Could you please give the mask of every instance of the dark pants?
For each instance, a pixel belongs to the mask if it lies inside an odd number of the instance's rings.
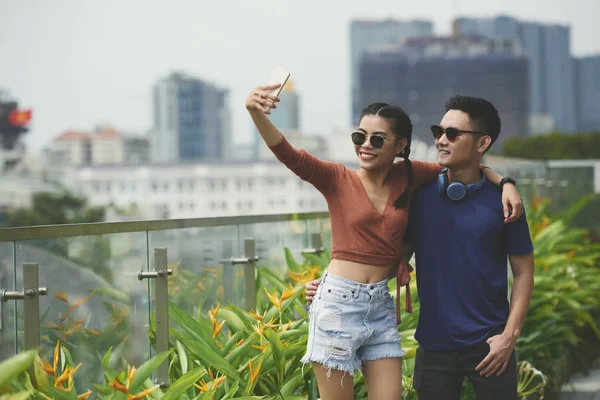
[[[489,346],[485,341],[467,349],[455,351],[432,351],[424,350],[420,346],[417,350],[414,370],[413,387],[417,391],[419,400],[459,400],[464,378],[467,377],[471,382],[474,388],[477,400],[517,400],[517,385],[518,379],[516,355],[513,350],[510,360],[506,369],[501,375],[482,376],[474,368],[489,354]]]

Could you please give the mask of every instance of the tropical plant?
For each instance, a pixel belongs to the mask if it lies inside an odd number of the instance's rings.
[[[126,399],[147,398],[156,399],[299,398],[317,399],[318,392],[311,365],[301,365],[307,339],[308,317],[303,297],[304,283],[321,276],[330,256],[327,250],[318,255],[303,254],[304,261],[300,264],[288,249],[284,249],[286,268],[261,265],[256,269],[256,309],[246,310],[235,304],[223,304],[223,268],[205,268],[199,275],[178,264],[170,266],[176,272],[169,282],[170,351],[156,356],[135,368],[125,348],[131,345],[130,333],[132,300],[129,295],[112,288],[102,288],[89,293],[104,300],[109,319],[102,330],[90,330],[72,313],[91,298],[70,299],[65,293],[53,293],[67,307],[58,320],[46,323],[44,343],[55,348],[49,361],[35,361],[35,352],[26,352],[0,364],[0,394],[12,398],[35,398],[75,399],[79,398]],[[569,222],[585,204],[584,200],[562,215],[551,218],[547,216],[547,203],[537,198],[527,211],[536,253],[535,287],[528,317],[517,345],[519,358],[519,396],[542,396],[547,385],[557,388],[576,370],[584,370],[600,356],[599,307],[596,293],[600,293],[600,245],[592,243],[585,230],[570,227]],[[403,364],[404,399],[415,399],[412,382],[416,344],[414,336],[419,310],[415,279],[412,280],[413,315],[404,314],[399,329],[406,354]],[[170,387],[158,389],[150,378],[159,365],[168,358]],[[358,372],[354,377],[355,398],[367,398],[363,376]],[[155,343],[155,320],[151,318],[148,334],[151,345]],[[463,399],[474,399],[472,387],[466,382]],[[35,365],[35,377],[28,376],[27,369]],[[91,376],[93,383],[89,388],[81,383]],[[391,282],[390,290],[395,295],[395,283]],[[98,365],[97,371],[85,364]],[[39,385],[33,390],[32,378]],[[235,291],[243,291],[243,287],[235,286]]]
[[[534,199],[528,213],[530,228],[535,250],[535,285],[527,317],[517,344],[521,359],[529,361],[548,376],[550,386],[556,389],[569,379],[574,372],[588,370],[594,361],[600,357],[600,300],[598,296],[600,292],[600,244],[591,242],[587,230],[569,227],[570,220],[584,207],[591,197],[582,199],[561,215],[553,218],[547,216],[548,201],[538,198]]]

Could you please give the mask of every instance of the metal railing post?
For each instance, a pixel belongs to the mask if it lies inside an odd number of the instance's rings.
[[[320,233],[314,233],[312,234],[311,235],[311,248],[302,250],[302,253],[313,254],[319,255],[320,254],[324,251],[324,248],[322,244],[322,238]]]
[[[244,256],[239,258],[233,258],[231,261],[232,265],[244,264],[244,281],[245,303],[246,309],[256,309],[256,263],[259,259],[256,255],[256,243],[254,238],[249,238],[244,240]]]
[[[224,303],[227,304],[230,302],[234,302],[234,281],[235,279],[234,274],[233,263],[231,262],[233,254],[233,240],[228,239],[223,242],[223,274],[224,296]]]
[[[43,295],[47,295],[47,288],[39,286],[38,263],[23,263],[23,290],[19,291],[0,290],[0,299],[3,303],[9,300],[24,300],[24,350],[40,349],[40,315],[39,296]],[[29,371],[33,386],[37,386],[35,379],[35,374],[32,366]]]
[[[173,275],[173,269],[168,269],[167,248],[157,248],[154,250],[155,264],[155,271],[145,272],[141,270],[138,274],[138,280],[149,279],[155,279],[155,311],[156,333],[156,350],[158,354],[168,350],[169,344],[169,336],[168,297],[168,276]],[[156,375],[156,382],[162,387],[168,387],[169,383],[168,372],[169,360],[168,358],[158,367]]]

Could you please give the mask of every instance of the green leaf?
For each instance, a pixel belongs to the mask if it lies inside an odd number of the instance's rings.
[[[272,330],[268,329],[265,331],[265,335],[269,342],[270,343],[276,370],[277,370],[280,384],[283,384],[283,377],[285,373],[285,358],[283,350],[283,346],[280,341],[278,333]]]
[[[302,387],[304,383],[304,379],[302,375],[301,376],[301,371],[297,371],[292,377],[288,378],[286,382],[282,385],[281,392],[285,399],[289,399],[298,388]]]
[[[259,271],[259,278],[262,282],[263,278],[277,289],[277,291],[281,292],[285,289],[285,285],[279,276],[269,269],[263,266]],[[264,284],[263,287],[267,287]]]
[[[1,398],[3,400],[25,400],[30,398],[31,394],[28,392],[19,392],[21,393],[11,394],[10,394]]]
[[[108,367],[109,365],[110,357],[112,353],[113,347],[111,346],[106,353],[103,358],[101,362],[101,365],[104,367]]]
[[[199,340],[203,342],[208,346],[215,351],[218,351],[218,347],[212,337],[212,327],[208,320],[205,320],[206,323],[200,323],[195,320],[173,302],[169,302],[168,309],[170,320],[174,322],[191,337]]]
[[[301,270],[300,266],[296,261],[292,253],[289,248],[285,247],[284,250],[286,262],[287,265],[289,270],[295,271],[297,272]]]
[[[237,344],[237,343],[241,337],[245,332],[243,331],[239,331],[230,337],[221,350],[221,354],[224,356],[228,354],[231,350],[233,346]]]
[[[226,308],[222,308],[219,312],[218,316],[222,319],[225,320],[227,325],[232,333],[237,333],[237,332],[245,330],[246,326],[243,321],[235,312],[230,309]]]
[[[233,363],[239,358],[245,359],[248,355],[253,349],[251,346],[256,343],[257,343],[258,339],[258,335],[256,333],[252,333],[241,346],[234,348],[230,353],[225,356],[225,360],[230,363]]]
[[[29,350],[4,360],[0,364],[0,388],[8,384],[19,375],[30,367],[33,363],[38,352],[34,350]]]
[[[204,365],[218,370],[224,374],[230,379],[235,380],[240,378],[238,371],[217,352],[203,342],[197,339],[189,338],[185,339],[181,338],[184,344],[190,352],[192,352],[202,363]]]
[[[103,385],[95,383],[92,383],[92,386],[98,391],[103,394],[107,395],[111,393],[113,393],[113,389],[107,386],[108,385]]]
[[[167,390],[161,400],[178,400],[182,398],[181,395],[190,388],[199,380],[205,375],[206,375],[206,371],[204,367],[198,367],[191,370],[175,381]]]
[[[173,350],[169,350],[164,352],[163,352],[156,355],[149,360],[143,363],[136,371],[134,377],[131,382],[130,388],[130,392],[137,393],[140,387],[160,366],[169,356]]]
[[[565,224],[566,225],[570,225],[572,221],[586,206],[591,201],[597,197],[597,193],[591,193],[582,197],[578,201],[571,205],[569,209],[563,214],[562,218]]]
[[[187,356],[185,350],[183,346],[179,340],[177,340],[176,343],[177,350],[180,362],[181,370],[182,370],[182,374],[184,374],[188,372],[188,363]]]

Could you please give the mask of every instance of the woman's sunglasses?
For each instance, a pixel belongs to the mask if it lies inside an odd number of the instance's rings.
[[[459,130],[460,129],[450,127],[445,129],[438,125],[431,125],[430,128],[434,138],[437,140],[445,133],[447,138],[449,142],[454,142],[458,136],[464,133],[469,133],[483,135],[487,135],[482,132],[473,131]]]
[[[358,131],[351,133],[352,142],[356,145],[363,145],[367,139],[367,137],[365,133]],[[369,139],[371,145],[375,148],[382,148],[386,140],[383,136],[377,135],[372,135]]]

